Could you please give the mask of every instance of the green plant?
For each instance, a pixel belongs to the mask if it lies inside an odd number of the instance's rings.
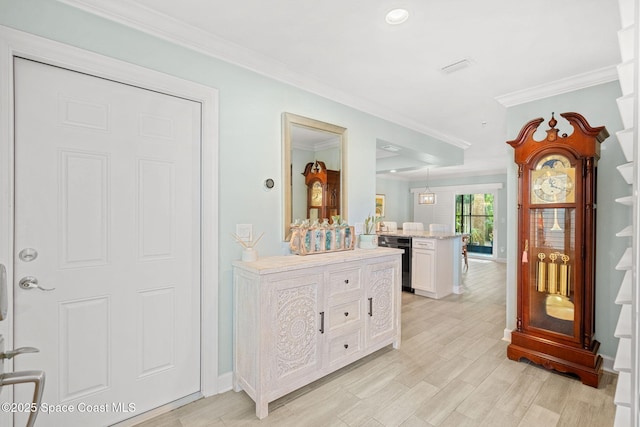
[[[374,216],[370,215],[365,219],[364,224],[364,234],[375,234],[376,228],[376,224],[377,224],[383,220],[383,216]]]
[[[472,228],[471,231],[470,235],[470,239],[472,244],[483,245],[485,240],[484,237],[481,232],[478,228]]]

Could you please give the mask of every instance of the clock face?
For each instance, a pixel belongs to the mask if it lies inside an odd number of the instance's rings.
[[[574,186],[572,174],[556,171],[546,171],[541,174],[534,174],[533,187],[532,198],[534,203],[561,203],[573,201],[573,190]]]
[[[544,156],[536,165],[536,168],[531,173],[531,203],[537,204],[542,203],[573,203],[575,200],[574,185],[575,177],[575,168],[571,167],[569,159],[561,155],[554,155]]]
[[[322,206],[322,185],[321,183],[316,181],[313,185],[311,191],[311,203],[310,201],[311,206],[318,207]]]

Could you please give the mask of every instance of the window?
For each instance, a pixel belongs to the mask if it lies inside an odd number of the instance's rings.
[[[488,254],[493,254],[493,235],[494,213],[494,195],[489,193],[484,194],[472,194],[456,195],[456,232],[470,235],[470,241],[467,248],[468,252]]]

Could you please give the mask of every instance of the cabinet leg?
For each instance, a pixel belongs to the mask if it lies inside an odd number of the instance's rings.
[[[256,403],[256,416],[260,419],[267,417],[268,413],[268,402],[267,402],[259,400]]]

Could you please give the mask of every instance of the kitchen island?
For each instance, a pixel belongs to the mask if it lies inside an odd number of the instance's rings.
[[[404,232],[400,231],[393,232],[382,232],[379,236],[390,236],[396,238],[411,238],[410,260],[408,260],[411,266],[407,274],[411,275],[411,291],[418,295],[437,299],[442,298],[452,293],[462,294],[461,279],[462,235],[454,233],[440,233],[425,231],[416,231]]]

